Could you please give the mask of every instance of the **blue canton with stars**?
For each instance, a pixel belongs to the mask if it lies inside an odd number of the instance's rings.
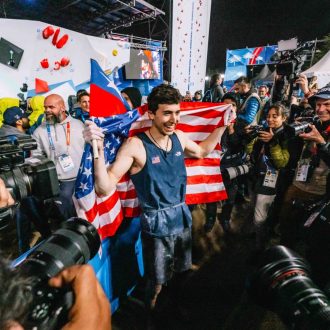
[[[128,137],[131,124],[139,118],[139,114],[137,110],[131,110],[124,114],[111,116],[112,117],[98,117],[100,118],[91,117],[90,120],[93,120],[103,131],[105,135],[104,142],[104,149],[105,161],[107,165],[111,164],[115,159],[117,152],[121,145],[124,139]],[[85,144],[85,148],[82,157],[81,163],[75,185],[75,197],[79,199],[89,194],[94,188],[94,170],[92,148],[91,144]]]

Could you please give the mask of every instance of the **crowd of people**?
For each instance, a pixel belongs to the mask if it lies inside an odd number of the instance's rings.
[[[317,202],[328,198],[329,186],[330,145],[329,141],[330,121],[330,86],[318,89],[314,81],[312,87],[305,75],[300,75],[297,82],[303,94],[302,99],[292,98],[291,103],[273,102],[269,85],[252,86],[247,77],[240,77],[228,93],[223,87],[220,75],[216,74],[211,79],[209,88],[203,96],[201,91],[195,91],[193,98],[188,91],[184,97],[171,85],[163,84],[154,88],[148,96],[148,110],[152,125],[149,130],[125,141],[119,150],[115,162],[107,169],[104,159],[103,148],[104,132],[89,119],[89,93],[85,90],[79,90],[76,96],[77,102],[72,101],[68,110],[61,95],[53,94],[46,97],[38,96],[28,99],[26,109],[22,110],[16,100],[0,99],[0,103],[6,102],[0,136],[14,135],[19,136],[30,134],[37,143],[38,148],[33,153],[42,154],[54,162],[59,182],[60,193],[47,204],[33,195],[22,200],[15,215],[21,253],[30,248],[31,225],[40,233],[42,239],[47,238],[53,230],[52,220],[63,221],[76,215],[72,198],[75,183],[85,143],[92,143],[96,139],[100,157],[94,160],[95,189],[98,195],[108,195],[125,173],[129,172],[135,187],[142,211],[141,224],[147,283],[147,304],[152,311],[161,289],[178,272],[184,272],[192,267],[191,250],[192,239],[191,232],[192,219],[190,210],[185,203],[186,184],[187,178],[183,157],[202,158],[209,154],[219,141],[221,148],[221,170],[228,200],[206,204],[205,234],[211,232],[217,219],[226,235],[232,235],[232,211],[236,204],[243,200],[253,205],[254,212],[249,231],[255,235],[255,249],[262,251],[269,245],[269,234],[271,230],[278,230],[281,244],[294,248],[298,240],[302,224],[301,208],[294,208],[292,201]],[[180,119],[180,102],[223,102],[231,105],[237,116],[236,121],[213,131],[205,140],[198,144],[192,141],[176,127]],[[138,88],[128,87],[120,92],[132,109],[141,105],[142,96]],[[221,213],[217,211],[221,203]]]

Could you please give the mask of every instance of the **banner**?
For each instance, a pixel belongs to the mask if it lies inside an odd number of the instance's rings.
[[[224,80],[227,87],[230,87],[233,83],[233,81],[237,79],[241,76],[247,76],[247,65],[263,64],[267,64],[272,63],[271,56],[275,53],[277,49],[277,45],[271,45],[273,46],[268,46],[251,48],[247,48],[231,50],[227,50],[226,55],[226,65],[225,76]]]

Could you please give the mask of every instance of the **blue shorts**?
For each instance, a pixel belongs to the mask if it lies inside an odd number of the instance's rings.
[[[174,272],[183,272],[189,270],[191,267],[191,251],[192,245],[191,228],[185,228],[183,232],[178,234],[161,237],[154,237],[142,232],[142,237],[144,264],[147,278],[153,282],[153,284],[158,285],[163,284],[170,280],[173,276]]]

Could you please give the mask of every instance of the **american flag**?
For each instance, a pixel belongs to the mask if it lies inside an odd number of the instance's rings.
[[[94,189],[94,170],[92,148],[89,144],[86,144],[77,178],[75,187],[74,200],[78,216],[91,222],[97,229],[102,239],[114,235],[124,217],[131,217],[138,216],[140,211],[137,196],[132,182],[127,173],[119,182],[116,189],[107,196],[98,197]],[[142,106],[138,109],[131,111],[114,84],[104,73],[96,61],[91,60],[91,115],[96,116],[91,118],[97,125],[102,128],[105,135],[104,144],[105,160],[108,166],[115,160],[116,154],[123,140],[128,136],[132,136],[147,130],[151,125],[146,106]],[[185,162],[187,170],[187,189],[186,200],[187,204],[194,204],[212,202],[222,200],[227,198],[220,171],[220,144],[205,158],[200,160],[187,158]],[[185,102],[180,104],[181,114],[181,119],[177,129],[184,131],[190,139],[198,143],[206,138],[216,127],[224,126],[233,119],[233,113],[230,105],[198,102]],[[109,111],[108,104],[111,104],[111,117]]]
[[[75,186],[74,201],[78,216],[88,220],[98,229],[101,238],[113,236],[122,221],[124,216],[122,210],[121,199],[123,199],[123,205],[128,207],[130,204],[129,200],[130,194],[130,190],[128,184],[122,183],[118,183],[118,191],[113,191],[109,196],[101,197],[97,196],[94,189],[94,169],[92,149],[91,145],[86,144],[76,182]],[[124,139],[128,136],[131,123],[139,117],[137,109],[122,115],[116,115],[105,118],[101,117],[97,118],[91,118],[97,125],[102,128],[105,135],[104,144],[104,152],[106,165],[110,165],[115,160],[116,154]],[[131,212],[129,215],[129,207],[126,211],[126,216],[136,216],[138,211],[138,205],[131,205],[135,213]],[[132,194],[136,195],[134,189]],[[125,188],[125,192],[120,191]],[[122,196],[119,198],[118,192]]]
[[[185,158],[185,163],[187,171],[187,177],[186,204],[193,204],[208,203],[226,199],[227,197],[220,170],[220,161],[221,151],[220,144],[217,144],[216,148],[206,157],[202,159]],[[176,128],[185,132],[188,138],[198,143],[206,139],[209,134],[217,127],[225,126],[234,119],[235,115],[232,110],[230,105],[221,103],[191,102],[182,102],[180,105],[180,121]],[[145,106],[139,109],[141,116],[137,121],[132,124],[129,135],[133,136],[141,132],[148,130],[152,123],[148,116]]]
[[[132,217],[140,215],[139,205],[134,186],[127,173],[117,185],[117,190],[112,192],[109,196],[98,197],[94,190],[94,183],[92,153],[91,145],[86,145],[76,183],[76,189],[74,199],[78,216],[86,219],[94,224],[102,238],[114,235],[124,217]],[[197,159],[185,158],[187,173],[187,189],[186,200],[187,204],[198,204],[223,200],[227,198],[220,171],[220,159],[221,151],[219,144],[205,159]],[[217,127],[225,125],[233,119],[230,105],[224,104],[189,102],[183,102],[181,106],[181,118],[177,128],[185,132],[189,138],[198,143],[203,140]],[[134,135],[147,130],[151,125],[145,106],[126,114],[105,118],[95,118],[94,122],[105,130],[104,151],[107,164],[113,163],[117,151],[125,137]]]

